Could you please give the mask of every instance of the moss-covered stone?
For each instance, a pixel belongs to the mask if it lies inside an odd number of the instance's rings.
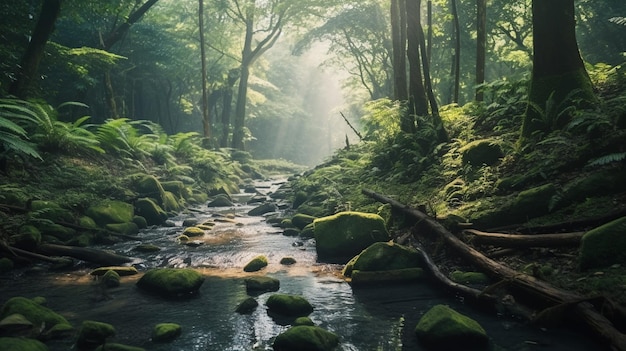
[[[254,277],[249,277],[245,279],[246,290],[249,292],[259,292],[274,291],[278,291],[280,287],[280,281],[274,278],[265,276],[252,276]]]
[[[315,233],[314,228],[314,224],[312,223],[303,228],[300,233],[299,236],[304,239],[306,239],[313,238]]]
[[[614,264],[626,264],[626,217],[623,217],[589,231],[582,237],[579,258],[579,262],[581,269],[586,269],[604,267]]]
[[[145,218],[148,225],[159,225],[164,223],[167,219],[167,215],[165,211],[156,203],[152,199],[148,198],[139,198],[135,203],[135,210],[137,214]]]
[[[63,242],[66,242],[74,238],[77,232],[74,229],[63,226],[59,224],[53,223],[41,222],[37,226],[42,235],[42,239],[45,236],[51,236],[56,238]]]
[[[138,234],[139,230],[139,228],[136,223],[132,222],[128,222],[124,223],[111,223],[106,225],[105,228],[106,229],[112,232],[118,233],[126,235],[133,235]]]
[[[185,228],[185,229],[182,234],[182,235],[186,235],[188,237],[195,237],[202,236],[205,234],[204,230],[198,227],[194,226],[195,227],[191,227]]]
[[[565,205],[576,202],[580,202],[588,198],[601,196],[618,193],[626,191],[626,170],[612,168],[597,172],[592,174],[577,178],[566,185],[563,190],[562,200]]]
[[[277,351],[284,350],[320,351],[329,351],[335,349],[339,343],[339,337],[335,334],[324,329],[316,326],[299,325],[290,328],[276,337],[272,348]]]
[[[478,322],[453,310],[449,307],[444,305],[436,305],[424,314],[416,326],[415,331],[419,340],[426,345],[438,349],[457,349],[461,344],[465,350],[467,349],[488,345],[488,338],[485,331]]]
[[[161,250],[161,248],[160,247],[153,244],[149,244],[146,243],[135,246],[133,249],[134,251],[148,253],[157,252]]]
[[[160,182],[155,176],[144,174],[139,173],[130,176],[131,180],[134,190],[141,194],[143,194],[152,197],[156,195],[159,199],[163,195],[164,189]]]
[[[378,242],[371,245],[350,261],[346,265],[342,273],[346,276],[351,276],[351,270],[359,270],[363,272],[368,271],[378,271],[395,270],[409,268],[415,268],[420,266],[420,255],[416,250],[408,247],[390,242]]]
[[[278,209],[277,208],[275,204],[268,202],[251,209],[247,214],[250,216],[261,216],[267,213],[274,212]]]
[[[111,288],[120,286],[120,276],[117,272],[113,270],[109,270],[102,276],[100,280],[103,285]]]
[[[482,139],[473,141],[467,144],[460,149],[459,150],[462,156],[463,163],[472,165],[477,167],[484,164],[489,165],[495,165],[504,155],[499,144],[492,139]]]
[[[163,207],[165,211],[172,212],[176,212],[180,211],[182,207],[181,206],[178,199],[174,193],[167,191],[165,191],[163,195]]]
[[[152,341],[157,342],[170,342],[177,338],[181,335],[182,331],[182,327],[178,324],[174,323],[158,323],[154,328],[152,334]]]
[[[142,276],[137,283],[138,287],[145,291],[165,296],[173,296],[195,294],[199,290],[205,279],[203,275],[192,269],[159,268],[157,269],[151,269]]]
[[[554,184],[550,183],[520,192],[508,208],[509,215],[507,216],[509,221],[516,221],[518,222],[548,214],[551,210],[550,203],[553,197],[557,192]]]
[[[112,337],[116,334],[116,330],[112,325],[107,323],[89,320],[85,320],[82,324],[79,332],[76,344],[79,349],[91,349],[106,342],[108,338]]]
[[[15,351],[48,351],[48,347],[44,344],[37,340],[28,338],[18,337],[0,337],[0,350]]]
[[[144,229],[148,227],[148,224],[146,219],[142,216],[135,215],[132,221],[136,224],[139,229]]]
[[[302,296],[285,294],[275,294],[270,296],[266,302],[266,305],[270,312],[279,314],[281,315],[298,317],[303,316],[308,316],[313,310],[312,305],[304,298]]]
[[[71,327],[70,323],[65,318],[46,307],[41,305],[30,299],[22,297],[13,297],[4,304],[0,313],[0,320],[10,315],[16,314],[20,314],[37,326],[45,325],[46,330],[47,329],[51,328],[58,324],[67,325],[70,329]]]
[[[296,263],[296,260],[292,257],[282,257],[279,263],[282,265],[292,265]]]
[[[308,317],[299,317],[295,319],[293,323],[294,326],[302,325],[309,326],[313,326],[316,324]]]
[[[96,224],[103,227],[108,224],[115,223],[123,223],[132,222],[134,214],[134,210],[131,204],[115,200],[105,200],[97,204],[90,206],[87,210],[85,214],[94,220]]]
[[[457,283],[464,284],[485,284],[489,282],[487,275],[481,272],[473,272],[453,271],[450,275],[450,279]]]
[[[246,272],[253,272],[258,271],[267,266],[268,262],[267,257],[263,255],[259,255],[246,264],[243,269]]]
[[[208,207],[230,207],[234,206],[234,205],[229,196],[225,194],[220,194],[222,195],[219,195],[207,204]]]
[[[258,306],[258,302],[252,297],[248,297],[237,306],[236,311],[237,313],[242,314],[248,314],[253,312]]]
[[[96,223],[91,217],[87,216],[80,216],[78,219],[78,225],[82,227],[87,228],[93,229],[97,228],[97,224]]]
[[[287,228],[283,230],[283,234],[284,236],[293,237],[299,236],[300,232],[300,230],[296,228]]]
[[[375,242],[384,241],[388,241],[390,238],[383,219],[379,215],[375,214],[358,212],[341,212],[334,215],[316,219],[314,221],[314,233],[316,241],[316,250],[319,258],[338,258],[351,257],[357,254]]]
[[[178,197],[184,197],[184,192],[185,194],[186,190],[185,184],[181,181],[162,181],[161,184],[163,189],[174,194]]]
[[[128,276],[138,274],[138,272],[136,268],[131,266],[107,266],[105,267],[100,267],[93,270],[90,274],[90,275],[95,276],[102,276],[105,274],[109,271],[115,271],[118,275],[123,276]]]

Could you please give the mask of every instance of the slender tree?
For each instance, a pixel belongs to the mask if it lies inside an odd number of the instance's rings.
[[[205,139],[209,139],[211,136],[211,127],[208,103],[207,82],[206,53],[205,47],[204,26],[204,0],[198,0],[198,24],[200,44],[201,62],[201,80],[202,96],[201,107],[203,119],[203,135]]]
[[[569,120],[571,116],[563,111],[549,111],[546,105],[560,106],[561,110],[568,106],[575,106],[582,107],[587,106],[595,101],[595,97],[591,81],[586,70],[578,48],[575,32],[575,19],[574,0],[533,0],[532,5],[533,39],[533,66],[528,105],[524,119],[521,133],[522,143],[537,131],[547,132],[563,127]]]
[[[484,84],[485,79],[486,48],[486,41],[487,31],[486,24],[487,0],[477,0],[476,9],[477,7],[477,29],[476,62],[476,85]],[[483,101],[484,97],[483,96],[482,89],[476,89],[475,96],[475,101]]]
[[[399,101],[405,106],[408,99],[406,61],[406,50],[407,46],[406,31],[406,13],[405,0],[391,0],[390,9],[392,45],[392,61],[394,81],[394,98]],[[415,132],[415,121],[414,117],[407,108],[403,108],[400,123],[400,127],[403,132],[410,133]]]
[[[410,113],[419,116],[426,116],[428,113],[428,100],[426,94],[426,90],[424,86],[422,72],[422,66],[420,58],[420,35],[421,27],[420,10],[421,0],[406,0],[407,26],[407,36],[408,48],[407,55],[409,67],[409,109]]]
[[[44,0],[42,4],[41,10],[30,41],[18,67],[15,75],[16,79],[9,88],[9,93],[23,99],[28,97],[30,88],[37,75],[38,68],[44,53],[44,49],[48,40],[54,29],[55,22],[59,15],[61,7],[61,0]]]

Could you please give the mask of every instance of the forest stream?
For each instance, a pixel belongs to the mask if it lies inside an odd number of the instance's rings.
[[[194,267],[207,277],[198,294],[192,298],[174,300],[143,293],[136,288],[137,276],[122,277],[121,286],[104,290],[89,274],[93,267],[80,262],[72,271],[52,272],[37,266],[11,271],[10,275],[1,275],[0,300],[4,301],[12,296],[45,297],[50,308],[63,315],[76,327],[86,320],[95,320],[112,324],[118,333],[111,341],[157,351],[178,350],[271,350],[274,338],[289,327],[268,315],[264,304],[271,292],[256,296],[260,306],[251,314],[235,313],[236,306],[247,297],[244,278],[256,274],[265,274],[280,280],[280,293],[303,295],[315,308],[310,318],[318,325],[341,336],[339,350],[423,350],[412,331],[422,314],[435,304],[446,304],[478,321],[487,331],[492,340],[493,349],[520,350],[597,350],[598,346],[583,334],[569,329],[542,329],[531,326],[506,314],[495,314],[484,312],[428,284],[422,283],[372,287],[354,289],[340,277],[341,265],[316,262],[315,241],[283,236],[280,229],[267,224],[264,217],[253,217],[246,214],[254,206],[245,204],[250,194],[242,193],[233,197],[239,202],[235,207],[212,208],[202,205],[171,219],[176,226],[155,227],[141,231],[138,241],[126,241],[106,248],[135,258],[132,264],[141,272],[153,267]],[[194,246],[181,245],[176,239],[183,229],[182,221],[194,215],[200,222],[227,213],[235,215],[233,221],[221,221]],[[165,322],[179,323],[183,330],[182,336],[168,344],[155,344],[149,339],[154,325]],[[244,273],[242,267],[254,257],[261,254],[267,256],[270,265],[260,272]],[[46,343],[51,351],[71,350],[74,339],[68,338]],[[258,191],[264,195],[275,191],[283,181],[265,181],[256,184]],[[162,250],[154,253],[140,253],[132,249],[141,243],[152,243]],[[298,262],[290,266],[280,265],[279,261],[288,255]]]

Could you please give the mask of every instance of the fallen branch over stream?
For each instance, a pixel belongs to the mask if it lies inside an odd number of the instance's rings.
[[[578,246],[585,232],[550,234],[536,234],[530,235],[520,234],[488,233],[473,229],[467,229],[462,232],[465,234],[471,234],[472,236],[469,240],[475,244],[481,244],[505,247],[521,248],[536,247]]]
[[[450,247],[458,252],[467,260],[492,276],[507,282],[511,286],[529,294],[534,298],[550,308],[561,305],[571,305],[577,316],[604,342],[616,350],[626,351],[626,336],[616,329],[612,322],[603,315],[590,303],[590,299],[577,294],[556,288],[545,282],[539,280],[534,277],[521,273],[490,259],[460,240],[435,220],[422,212],[407,206],[397,201],[363,188],[362,193],[380,202],[389,204],[394,208],[417,219],[435,234],[441,237]]]
[[[118,265],[130,262],[133,260],[128,257],[100,250],[88,248],[70,246],[51,244],[43,244],[38,247],[39,251],[45,254],[55,256],[67,256],[94,263],[105,265]]]

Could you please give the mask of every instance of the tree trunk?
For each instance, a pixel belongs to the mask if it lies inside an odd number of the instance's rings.
[[[228,147],[228,143],[230,128],[230,117],[232,108],[233,90],[234,85],[239,77],[240,71],[236,69],[230,69],[227,80],[226,85],[223,89],[222,97],[223,95],[222,107],[221,122],[222,126],[220,142],[220,147]]]
[[[469,239],[472,243],[486,245],[491,245],[505,247],[521,248],[536,247],[550,247],[573,246],[578,246],[585,232],[549,234],[534,234],[532,235],[518,234],[490,233],[469,229],[462,232],[473,236]]]
[[[39,65],[44,53],[45,46],[54,29],[54,25],[60,12],[61,4],[61,0],[44,0],[42,6],[41,10],[30,41],[22,57],[16,72],[16,80],[10,85],[8,93],[22,99],[29,97],[29,89],[36,77]]]
[[[451,0],[451,10],[453,18],[454,38],[454,51],[452,71],[453,81],[453,96],[452,103],[459,103],[460,72],[460,54],[461,50],[460,29],[459,19],[457,7],[457,0]]]
[[[595,98],[591,81],[584,66],[579,50],[575,34],[575,19],[574,0],[553,0],[549,1],[533,0],[532,4],[533,26],[533,66],[528,105],[524,119],[520,139],[522,143],[534,133],[538,131],[547,132],[564,127],[571,117],[568,113],[563,113],[566,107],[577,104],[578,107],[584,107],[594,102]],[[555,106],[556,111],[552,111],[546,107],[548,100]]]
[[[476,65],[476,86],[485,83],[485,72],[486,50],[486,22],[487,0],[477,0],[477,42]],[[475,101],[483,101],[484,98],[482,89],[477,89],[475,93]]]
[[[420,27],[421,29],[420,10],[421,0],[406,0],[407,25],[408,57],[410,75],[409,76],[409,113],[418,116],[426,116],[428,113],[428,100],[426,95],[426,91],[424,87],[421,69],[420,53],[419,49],[420,45]]]
[[[211,136],[211,128],[209,110],[208,104],[207,81],[206,58],[204,35],[204,0],[199,0],[198,15],[198,21],[200,45],[201,57],[201,76],[202,98],[201,107],[203,119],[203,137],[208,140]]]
[[[394,99],[405,105],[408,99],[406,61],[406,9],[404,0],[391,0],[390,12],[392,36],[392,60],[394,83]],[[415,121],[413,117],[407,109],[402,109],[400,120],[400,130],[406,133],[413,133],[415,130]]]

